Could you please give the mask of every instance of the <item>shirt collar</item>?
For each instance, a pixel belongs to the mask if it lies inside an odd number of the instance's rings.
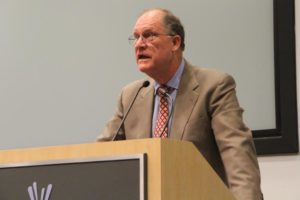
[[[179,86],[180,81],[184,68],[185,63],[184,59],[182,59],[181,64],[180,63],[179,67],[176,72],[173,76],[165,85],[167,85],[167,86],[177,90]],[[155,81],[154,87],[155,89],[155,93],[157,90],[160,85],[159,83]]]

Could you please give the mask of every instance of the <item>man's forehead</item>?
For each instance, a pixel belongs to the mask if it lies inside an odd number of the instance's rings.
[[[156,29],[160,29],[163,28],[162,17],[163,17],[163,13],[154,11],[150,11],[145,13],[138,18],[134,27],[134,32],[139,31],[144,31]]]

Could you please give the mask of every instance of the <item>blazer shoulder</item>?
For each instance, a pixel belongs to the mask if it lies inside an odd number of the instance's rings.
[[[135,92],[141,87],[142,87],[142,86],[145,81],[149,81],[150,83],[151,84],[152,84],[152,80],[145,78],[144,79],[140,79],[129,83],[122,88],[122,92],[130,93]]]
[[[120,96],[122,97],[122,99],[126,100],[130,99],[136,94],[140,87],[142,87],[142,86],[145,81],[149,81],[150,83],[150,85],[146,88],[141,90],[140,93],[141,94],[142,94],[146,91],[149,91],[152,85],[154,84],[152,80],[148,78],[144,78],[144,79],[137,80],[130,83],[129,83],[122,88]]]
[[[194,66],[189,64],[187,66],[187,72],[197,80],[199,84],[202,84],[206,83],[215,84],[217,85],[222,84],[225,82],[235,84],[235,81],[233,77],[229,74],[220,70],[219,70],[203,67]]]
[[[143,82],[147,79],[139,79],[141,80],[137,80],[129,83],[123,87],[123,90],[131,90],[138,89],[141,85],[142,87]]]

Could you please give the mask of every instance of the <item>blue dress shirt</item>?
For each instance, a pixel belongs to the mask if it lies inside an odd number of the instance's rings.
[[[165,85],[172,88],[172,90],[170,94],[173,100],[173,104],[175,104],[176,97],[179,85],[184,68],[185,63],[183,59],[179,67],[174,75]],[[152,121],[152,137],[154,134],[156,124],[156,122],[159,112],[159,107],[160,97],[156,94],[157,92],[157,90],[160,86],[160,84],[155,81],[154,87],[155,91],[154,96],[155,94],[154,105],[154,111]],[[169,136],[171,129],[172,120],[172,116],[171,116],[169,121],[168,128],[168,136]],[[171,107],[172,107],[171,103],[169,101],[169,112],[171,111]]]

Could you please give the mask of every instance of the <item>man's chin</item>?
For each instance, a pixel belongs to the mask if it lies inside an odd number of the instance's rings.
[[[142,63],[138,63],[138,67],[141,72],[146,73],[147,73],[147,70],[148,72],[151,68],[152,67],[148,64]]]
[[[153,72],[153,67],[149,65],[138,65],[139,71],[146,74],[147,75],[151,77],[153,76],[151,76]]]

